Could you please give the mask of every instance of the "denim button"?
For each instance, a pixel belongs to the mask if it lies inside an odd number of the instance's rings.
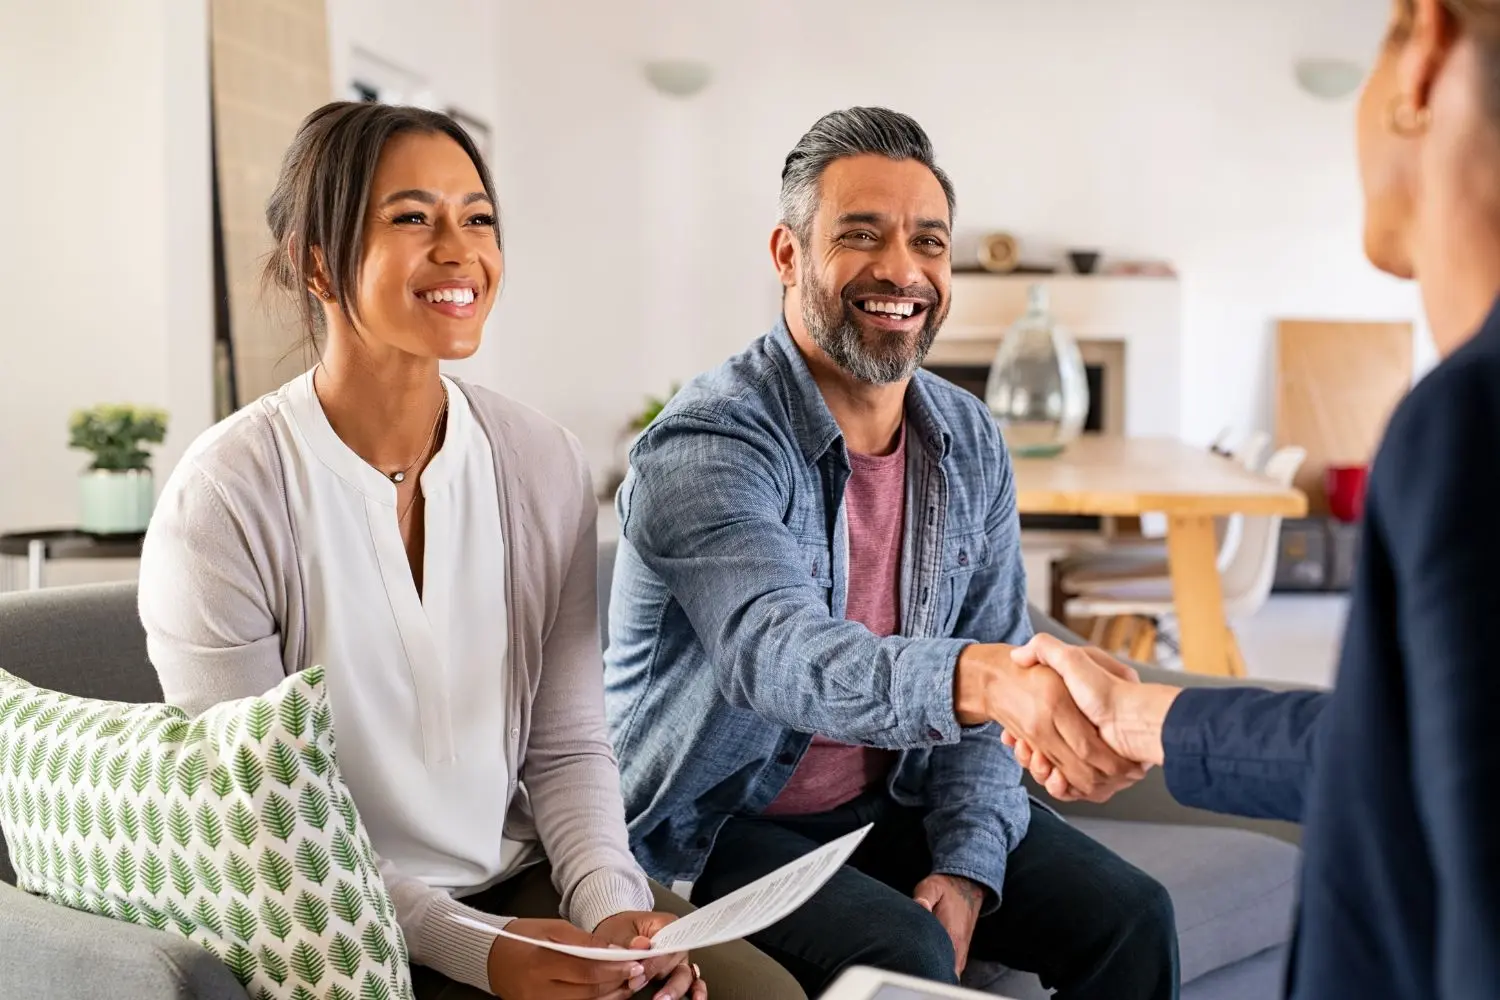
[[[957,559],[957,561],[960,566],[967,566],[969,561],[966,550],[960,550]]]

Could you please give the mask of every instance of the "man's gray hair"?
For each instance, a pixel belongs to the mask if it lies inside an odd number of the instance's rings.
[[[955,205],[955,193],[950,179],[936,164],[930,139],[918,123],[907,115],[881,107],[856,107],[829,113],[817,121],[800,139],[784,161],[780,199],[781,222],[790,228],[803,246],[807,243],[819,201],[821,175],[831,163],[840,158],[868,154],[881,155],[893,160],[916,160],[931,170],[941,186],[947,201],[951,223]]]

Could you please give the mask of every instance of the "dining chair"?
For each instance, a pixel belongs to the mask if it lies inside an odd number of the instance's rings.
[[[1150,576],[1136,575],[1073,582],[1074,589],[1066,601],[1065,611],[1069,618],[1091,618],[1096,621],[1092,640],[1107,649],[1146,662],[1154,661],[1155,646],[1174,611],[1172,582],[1167,571]],[[1219,565],[1226,619],[1232,625],[1252,616],[1266,604],[1274,578],[1282,516],[1235,516],[1227,520],[1238,524],[1231,552],[1226,559],[1221,548]],[[1277,450],[1266,463],[1263,474],[1282,486],[1291,486],[1307,455],[1304,448],[1292,446]],[[1231,635],[1232,671],[1243,676],[1244,662]]]
[[[1104,584],[1112,584],[1130,580],[1164,578],[1168,576],[1168,555],[1165,538],[1116,542],[1103,548],[1074,553],[1053,563],[1055,607],[1051,609],[1055,617],[1061,617],[1065,611],[1061,606],[1067,597]],[[1217,544],[1216,564],[1222,573],[1233,559],[1239,546],[1243,531],[1243,516],[1237,514],[1214,519]],[[1272,437],[1262,430],[1248,435],[1232,452],[1222,452],[1250,472],[1262,473]],[[1227,433],[1221,433],[1212,450],[1217,450]]]

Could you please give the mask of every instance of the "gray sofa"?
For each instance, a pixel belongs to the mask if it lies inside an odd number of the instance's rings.
[[[1184,997],[1190,1000],[1267,1000],[1278,995],[1284,946],[1288,938],[1296,854],[1294,829],[1272,824],[1239,823],[1176,806],[1156,775],[1102,807],[1069,810],[1081,827],[1163,881],[1173,894],[1182,942]],[[0,853],[0,997],[24,999],[99,997],[128,1000],[245,1000],[245,993],[226,968],[205,951],[177,937],[58,907],[15,890],[7,853]],[[160,691],[147,659],[132,584],[111,584],[0,595],[0,667],[42,686],[90,697],[137,702],[159,700]],[[1034,978],[998,969],[975,969],[974,985],[1022,999],[1044,995]],[[613,552],[604,548],[600,576],[608,582]],[[601,611],[607,610],[607,585],[601,589]]]
[[[16,890],[8,850],[0,856],[0,998],[22,1000],[105,998],[112,1000],[247,1000],[245,992],[226,966],[204,949],[175,935],[64,908]],[[0,667],[37,685],[88,697],[130,702],[160,701],[161,692],[146,656],[145,639],[136,611],[136,585],[124,583],[0,595]]]

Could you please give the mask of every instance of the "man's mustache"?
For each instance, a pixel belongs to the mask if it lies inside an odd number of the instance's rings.
[[[849,284],[841,290],[841,298],[846,304],[858,299],[869,297],[884,297],[914,299],[929,307],[937,305],[941,298],[936,290],[931,284],[919,284],[903,287],[890,282],[875,282],[871,283]]]

